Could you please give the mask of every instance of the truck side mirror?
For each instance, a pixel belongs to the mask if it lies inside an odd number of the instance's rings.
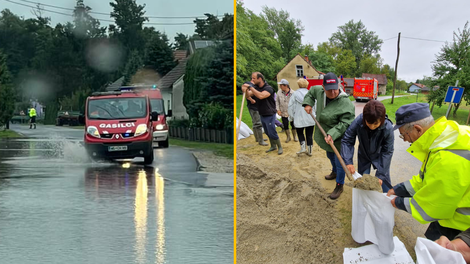
[[[158,112],[154,112],[156,111],[152,112],[151,113],[151,120],[154,121],[158,121],[158,115],[159,117]]]
[[[170,117],[172,116],[172,110],[168,110],[168,114],[165,116]]]

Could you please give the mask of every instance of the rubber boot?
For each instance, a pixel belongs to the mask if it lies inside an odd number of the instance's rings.
[[[336,179],[337,175],[335,172],[331,172],[329,175],[325,176],[325,179],[328,180],[332,180]]]
[[[281,132],[280,130],[281,133],[285,132],[284,126],[281,122],[280,126],[281,128]]]
[[[281,141],[282,140],[278,139],[275,141],[278,147],[278,155],[279,155],[283,154],[283,150],[281,145]]]
[[[285,132],[287,137],[285,143],[289,143],[287,142],[291,141],[290,132],[289,130],[285,130]]]
[[[298,142],[297,136],[296,129],[291,129],[293,136],[294,142]]]
[[[31,123],[29,129],[32,129],[32,125]]]
[[[36,124],[34,124],[34,129],[36,129]]]
[[[301,155],[301,154],[306,152],[306,146],[305,141],[302,141],[301,144],[301,150],[295,154],[300,155]]]
[[[262,146],[268,146],[268,145],[265,141],[265,139],[263,139],[263,133],[261,129],[260,129],[257,131],[256,132],[258,135],[258,144]]]
[[[312,151],[313,145],[309,145],[308,148],[307,156],[308,154],[308,156],[312,156]]]
[[[258,129],[253,128],[253,134],[255,138],[255,140],[258,144],[260,141],[259,136]]]
[[[267,153],[272,151],[277,150],[276,144],[277,145],[275,140],[269,139],[271,146],[266,152]]]
[[[337,183],[335,188],[333,192],[330,194],[329,198],[333,200],[334,200],[340,197],[340,196],[343,191],[343,184],[341,184]]]

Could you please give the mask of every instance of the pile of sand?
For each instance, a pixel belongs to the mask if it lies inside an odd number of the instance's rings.
[[[339,236],[341,225],[339,218],[333,206],[334,201],[327,198],[323,189],[317,181],[304,179],[294,176],[298,172],[291,167],[290,174],[268,173],[243,154],[239,154],[237,161],[237,263],[341,263],[344,248],[341,244],[341,236]],[[283,165],[289,167],[287,161]]]
[[[356,180],[355,180],[353,185],[355,189],[356,188],[364,190],[372,190],[377,191],[382,193],[382,189],[380,184],[377,178],[368,174],[364,174],[363,176]]]

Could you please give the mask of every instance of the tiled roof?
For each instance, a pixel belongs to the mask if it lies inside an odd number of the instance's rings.
[[[387,83],[387,81],[386,74],[373,74],[363,73],[362,76],[362,78],[374,78],[378,80],[379,85],[386,85]]]
[[[161,79],[160,80],[157,85],[157,88],[162,89],[170,89],[175,81],[177,81],[180,77],[184,75],[186,66],[186,61],[187,63],[188,58],[183,58],[185,59],[180,60],[177,66],[175,67],[169,72]]]
[[[176,50],[173,52],[174,58],[177,62],[178,61],[187,57],[187,51],[185,50]]]
[[[119,90],[119,89],[122,85],[124,81],[124,76],[122,76],[122,77],[118,79],[107,87],[106,88],[107,91],[112,91]]]

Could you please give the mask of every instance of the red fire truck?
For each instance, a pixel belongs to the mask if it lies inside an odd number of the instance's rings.
[[[376,100],[378,96],[378,80],[374,78],[354,78],[354,89],[353,96],[358,102],[362,100],[366,100],[367,101],[372,100]]]
[[[154,161],[153,142],[153,128],[152,121],[158,119],[158,112],[152,112],[150,99],[147,95],[133,91],[112,91],[95,93],[91,96],[87,98],[85,112],[85,130],[84,141],[86,150],[92,159],[125,159],[139,157],[144,157],[144,164],[150,164]]]

